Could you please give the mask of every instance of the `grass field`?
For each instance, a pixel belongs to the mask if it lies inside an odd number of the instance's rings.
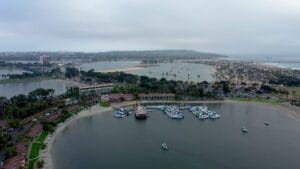
[[[34,140],[31,146],[30,155],[29,153],[29,158],[28,158],[29,160],[28,169],[33,169],[34,167],[35,162],[39,160],[39,154],[41,147],[43,144],[48,134],[48,132],[42,131],[38,137]]]

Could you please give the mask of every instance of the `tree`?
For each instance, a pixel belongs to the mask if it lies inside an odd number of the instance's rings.
[[[79,75],[79,70],[73,67],[68,67],[67,66],[65,75],[67,78],[71,78]]]
[[[67,87],[66,96],[69,97],[74,97],[79,98],[79,88],[77,87]]]
[[[44,161],[43,160],[39,160],[38,162],[37,160],[36,166],[37,164],[37,168],[43,168],[44,165]]]

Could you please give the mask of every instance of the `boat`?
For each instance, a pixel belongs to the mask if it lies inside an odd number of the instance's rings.
[[[135,118],[138,119],[146,119],[147,117],[147,111],[146,110],[142,105],[138,104],[137,104],[135,108]]]
[[[132,113],[130,111],[121,107],[122,108],[117,108],[116,110],[118,111],[112,116],[118,118],[122,118],[126,116],[128,116]]]
[[[123,114],[122,114],[117,113],[112,116],[116,118],[122,118],[126,116]]]
[[[189,110],[197,117],[202,120],[205,119],[209,119],[207,118],[214,119],[218,119],[222,116],[221,115],[214,111],[210,111],[207,106],[191,106]]]
[[[166,143],[164,141],[161,145],[162,149],[164,150],[168,150],[168,147]]]
[[[199,114],[198,117],[200,119],[208,119],[210,117],[208,115],[204,114]]]
[[[169,118],[174,119],[182,119],[184,118],[184,114],[183,113],[179,111],[179,107],[175,105],[171,105],[173,106],[166,106],[165,110],[163,112],[167,114]]]
[[[179,112],[176,112],[172,114],[171,117],[173,119],[183,119],[184,117],[183,113]]]
[[[217,119],[221,117],[221,115],[214,113],[216,114],[209,115],[209,118],[213,119]]]
[[[265,121],[264,124],[266,125],[270,125],[270,122]]]
[[[248,133],[248,130],[244,127],[242,127],[241,130],[243,133]]]

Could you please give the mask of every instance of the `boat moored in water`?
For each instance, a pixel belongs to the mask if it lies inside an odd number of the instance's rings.
[[[244,127],[242,127],[241,130],[243,133],[248,133],[248,130]]]
[[[168,147],[166,143],[164,141],[161,145],[162,149],[164,150],[168,150]]]
[[[137,104],[135,108],[135,118],[138,119],[145,119],[149,116],[147,116],[147,111],[146,110],[142,105],[138,104]]]

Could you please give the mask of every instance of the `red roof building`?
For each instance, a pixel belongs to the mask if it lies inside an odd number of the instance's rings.
[[[111,102],[118,102],[127,101],[131,101],[135,99],[135,97],[131,94],[108,94],[110,95],[105,95],[101,97],[101,100],[107,100]]]
[[[35,125],[33,128],[30,129],[30,130],[27,134],[29,137],[34,138],[38,136],[43,129],[43,126],[40,124]]]

